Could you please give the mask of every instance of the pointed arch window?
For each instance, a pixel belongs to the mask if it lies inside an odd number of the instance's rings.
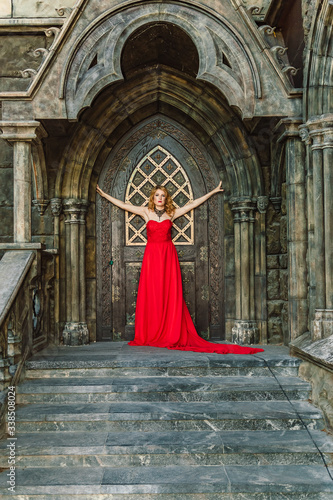
[[[193,191],[188,177],[184,169],[174,156],[162,146],[158,145],[142,158],[134,169],[127,186],[125,198],[125,202],[140,206],[147,206],[152,188],[158,184],[166,187],[173,199],[174,203],[177,208],[181,207],[193,200]],[[173,224],[172,235],[173,242],[178,245],[194,245],[194,238],[193,210],[181,217],[177,218]],[[147,240],[144,220],[138,215],[125,212],[126,232],[126,246],[137,246],[146,244]]]

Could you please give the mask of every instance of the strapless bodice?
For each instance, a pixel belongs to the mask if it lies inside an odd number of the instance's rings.
[[[148,243],[160,243],[165,242],[172,241],[171,235],[172,223],[171,219],[165,219],[164,221],[158,222],[154,220],[149,220],[146,225]]]

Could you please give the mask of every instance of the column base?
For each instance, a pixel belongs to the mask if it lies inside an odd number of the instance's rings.
[[[245,320],[236,320],[235,325],[232,329],[232,342],[242,345],[245,344],[257,344],[259,341],[259,331],[255,321]]]
[[[327,338],[333,335],[333,309],[316,309],[315,312],[315,317],[313,323],[313,342],[318,340]]]
[[[62,335],[63,339],[63,345],[73,346],[84,345],[89,344],[89,331],[86,323],[82,322],[66,322]]]

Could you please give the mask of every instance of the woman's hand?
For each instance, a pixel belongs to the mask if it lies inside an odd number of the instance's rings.
[[[219,185],[211,192],[214,193],[222,192],[225,190],[223,189],[222,188],[222,181],[220,181]]]
[[[97,184],[96,189],[97,193],[104,197],[105,194]]]

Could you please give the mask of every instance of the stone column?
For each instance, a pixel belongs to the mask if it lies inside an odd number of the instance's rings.
[[[316,281],[315,277],[316,271],[316,252],[314,234],[314,212],[313,189],[313,168],[311,148],[311,140],[306,126],[302,124],[299,128],[300,132],[300,136],[306,147],[306,203],[307,225],[308,247],[307,259],[308,281],[308,301],[309,305],[308,316],[309,317],[308,324],[309,330],[312,330],[312,318],[314,318],[316,304]]]
[[[65,345],[80,345],[89,343],[89,333],[86,322],[85,293],[85,215],[88,203],[84,200],[72,199],[68,199],[63,202],[64,207],[66,231],[66,322],[63,333],[63,341]]]
[[[56,332],[56,338],[58,343],[60,335],[59,336],[60,310],[60,273],[59,250],[60,221],[60,215],[62,211],[62,200],[58,198],[52,198],[51,201],[51,211],[54,218],[54,249],[57,251],[55,257],[55,272],[54,295],[54,316]]]
[[[306,209],[306,186],[305,147],[301,140],[299,133],[299,127],[302,122],[301,119],[288,118],[280,121],[278,128],[280,135],[278,142],[285,141],[286,182],[287,186],[287,210],[288,244],[288,325],[291,341],[308,331],[308,290],[307,267],[307,232]]]
[[[31,205],[32,201],[31,190],[31,142],[37,139],[36,130],[40,123],[36,121],[31,121],[25,122],[0,122],[0,127],[3,133],[1,137],[13,144],[14,200],[14,243],[21,243],[31,242]]]
[[[255,319],[254,268],[254,236],[253,225],[255,221],[253,213],[256,206],[249,198],[239,198],[230,200],[231,208],[234,214],[234,234],[235,256],[236,307],[236,316],[235,325],[232,330],[232,341],[241,344],[253,344],[259,342],[259,333]]]
[[[333,250],[332,246],[333,236],[333,174],[332,170],[333,154],[333,114],[326,114],[311,118],[306,124],[311,142],[313,173],[313,196],[315,267],[315,284],[316,288],[315,301],[315,314],[313,320],[313,340],[318,340],[333,335]]]
[[[257,207],[258,211],[256,217],[258,224],[258,229],[255,235],[255,303],[256,319],[259,327],[261,343],[263,344],[267,344],[267,279],[266,234],[266,213],[269,202],[268,196],[258,196],[257,203]]]

